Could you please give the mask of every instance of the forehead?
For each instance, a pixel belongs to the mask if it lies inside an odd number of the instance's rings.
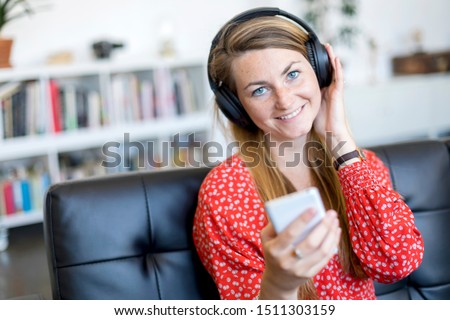
[[[300,61],[301,63],[308,62],[300,52],[288,49],[272,48],[266,48],[268,49],[252,50],[248,51],[233,60],[231,67],[232,67],[232,72],[235,78],[236,82],[240,82],[240,80],[266,80],[263,78],[275,75],[280,76],[282,72],[290,63]]]

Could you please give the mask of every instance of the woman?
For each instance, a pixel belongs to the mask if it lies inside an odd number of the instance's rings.
[[[324,45],[331,68],[330,79],[324,81],[323,66],[318,66],[311,45],[315,36],[311,29],[307,33],[291,20],[272,14],[266,14],[262,9],[242,14],[225,25],[213,41],[208,64],[208,72],[218,106],[231,121],[230,128],[234,137],[240,144],[239,151],[210,172],[201,186],[193,231],[194,241],[201,260],[215,281],[222,299],[375,299],[373,280],[386,283],[395,282],[408,275],[420,265],[423,254],[423,240],[415,226],[412,212],[392,188],[388,171],[373,152],[358,149],[347,125],[344,109],[344,83],[342,66],[330,45]],[[318,187],[327,210],[326,216],[303,241],[294,245],[296,238],[315,214],[314,210],[308,210],[280,233],[276,233],[271,222],[267,219],[264,202],[312,186]],[[227,105],[230,101],[243,115],[233,116]]]

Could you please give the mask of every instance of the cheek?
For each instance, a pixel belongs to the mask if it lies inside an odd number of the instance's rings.
[[[264,121],[267,117],[267,115],[265,114],[263,106],[260,106],[256,108],[252,106],[244,108],[246,110],[250,117],[254,122],[259,122]]]
[[[258,127],[262,127],[270,118],[271,116],[269,110],[271,109],[266,106],[265,106],[263,102],[257,103],[245,103],[247,102],[241,100],[242,104],[244,107],[244,109],[253,121]]]
[[[310,100],[313,105],[318,108],[320,106],[321,100],[321,91],[317,81],[311,81],[311,85],[308,86],[303,88],[303,94],[306,99],[307,96],[309,101]]]

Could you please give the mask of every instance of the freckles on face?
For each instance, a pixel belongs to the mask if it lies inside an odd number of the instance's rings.
[[[235,59],[232,64],[232,71],[236,86],[238,98],[251,118],[258,127],[266,133],[271,133],[284,140],[289,139],[294,139],[309,132],[320,108],[321,96],[320,90],[315,73],[307,60],[300,52],[292,50],[275,48],[249,51]]]

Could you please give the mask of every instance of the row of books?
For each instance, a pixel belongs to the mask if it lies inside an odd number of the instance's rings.
[[[124,123],[131,123],[161,118],[168,118],[192,112],[198,110],[199,102],[193,82],[187,69],[179,69],[173,70],[161,68],[153,71],[146,76],[130,73],[113,75],[111,81],[111,95],[101,93],[99,87],[86,87],[82,79],[68,83],[61,79],[52,79],[47,82],[32,81],[5,83],[0,86],[0,101],[1,105],[0,120],[0,138],[9,138],[74,130],[81,128],[94,128]]]
[[[198,101],[192,80],[189,75],[187,70],[183,69],[175,70],[161,68],[154,70],[151,77],[143,78],[133,73],[115,75],[112,79],[112,91],[114,118],[124,122],[131,122],[144,121],[157,118],[168,118],[189,113],[198,110]]]
[[[0,134],[5,138],[9,138],[29,135],[42,134],[48,131],[48,111],[43,100],[42,89],[38,81],[29,81],[27,82],[13,82],[4,84],[0,88],[0,102],[1,106],[0,119]]]
[[[81,128],[96,128],[109,123],[102,113],[102,100],[99,92],[91,89],[87,89],[82,86],[78,86],[74,84],[60,84],[55,80],[49,80],[49,87],[51,123],[50,132],[57,132],[75,130]]]
[[[31,170],[20,167],[7,175],[2,177],[0,180],[0,215],[11,215],[16,213],[23,212],[24,214],[32,212],[34,210],[42,209],[44,195],[50,184],[50,177],[48,172]]]
[[[93,176],[98,176],[121,172],[136,171],[147,171],[179,167],[205,166],[204,144],[206,139],[206,133],[199,132],[199,133],[189,135],[185,134],[174,137],[168,141],[156,140],[136,142],[128,146],[123,145],[105,150],[93,149],[80,150],[71,152],[63,153],[59,155],[60,180],[63,181]]]

